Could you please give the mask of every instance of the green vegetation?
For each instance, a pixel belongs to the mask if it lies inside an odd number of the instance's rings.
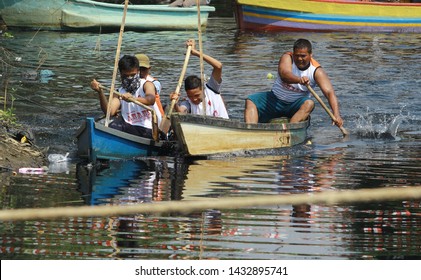
[[[1,67],[0,82],[3,94],[0,97],[0,103],[3,103],[2,109],[0,109],[0,123],[1,127],[5,127],[9,128],[9,127],[17,125],[17,119],[14,113],[14,103],[15,99],[13,95],[8,91],[10,68],[13,67],[9,62],[11,57],[17,57],[13,53],[2,47],[0,47],[0,63]],[[6,31],[3,35],[11,38]]]
[[[17,126],[17,120],[15,115],[13,112],[13,108],[9,108],[11,109],[4,110],[0,110],[0,122],[3,127]]]
[[[4,91],[4,96],[0,97],[0,102],[3,102],[3,107],[2,111],[0,108],[0,123],[2,127],[6,127],[17,126],[17,119],[15,114],[14,113],[14,109],[13,105],[15,100],[14,96],[9,93],[7,93],[7,82]],[[9,107],[7,107],[8,96],[11,101],[11,103]]]
[[[3,35],[3,37],[8,38],[14,38],[13,34],[9,32],[4,32]]]

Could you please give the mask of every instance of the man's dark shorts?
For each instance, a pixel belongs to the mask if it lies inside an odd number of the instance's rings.
[[[280,100],[274,95],[272,91],[268,91],[264,92],[260,92],[252,94],[247,97],[250,100],[256,105],[258,111],[259,123],[266,123],[275,118],[286,117],[291,118],[300,108],[305,101],[311,99],[308,97],[303,97],[299,99],[292,103],[288,103]]]

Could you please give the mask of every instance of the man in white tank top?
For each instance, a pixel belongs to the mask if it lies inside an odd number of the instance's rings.
[[[330,106],[337,121],[335,123],[339,128],[344,124],[340,114],[338,101],[332,85],[327,75],[321,66],[312,57],[312,45],[307,39],[299,39],[294,44],[293,53],[289,52],[284,53],[279,60],[278,69],[278,74],[271,91],[252,94],[247,97],[244,115],[245,122],[249,123],[268,122],[272,119],[282,117],[289,117],[291,123],[303,121],[307,119],[314,108],[314,101],[310,99],[310,94],[306,85],[314,86],[318,85],[328,100]]]

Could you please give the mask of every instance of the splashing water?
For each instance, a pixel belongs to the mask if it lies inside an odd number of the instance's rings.
[[[399,125],[410,118],[401,114],[396,116],[392,116],[384,114],[373,114],[366,116],[361,116],[356,120],[357,135],[361,138],[367,138],[387,140],[400,140],[397,136]]]

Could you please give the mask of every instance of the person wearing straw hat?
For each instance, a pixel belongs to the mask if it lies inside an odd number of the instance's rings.
[[[160,97],[162,86],[160,81],[152,76],[151,73],[151,68],[150,61],[149,57],[145,54],[137,54],[135,55],[139,62],[140,77],[145,80],[150,81],[154,84],[156,90],[155,93],[155,102],[159,111],[161,116],[163,116],[164,112],[162,104],[160,100]]]
[[[198,76],[194,75],[186,77],[184,84],[187,98],[174,105],[174,111],[182,113],[188,113],[202,115],[203,113],[202,95],[205,95],[205,103],[206,115],[228,119],[229,117],[223,100],[221,96],[220,91],[222,80],[222,63],[209,55],[203,54],[203,60],[213,67],[212,75],[205,85],[205,89],[202,91],[202,81]],[[193,39],[189,39],[186,43],[187,47],[191,45],[191,55],[198,57],[200,57],[200,52],[195,49],[195,43]],[[171,100],[177,100],[180,95],[173,91],[170,96]]]

